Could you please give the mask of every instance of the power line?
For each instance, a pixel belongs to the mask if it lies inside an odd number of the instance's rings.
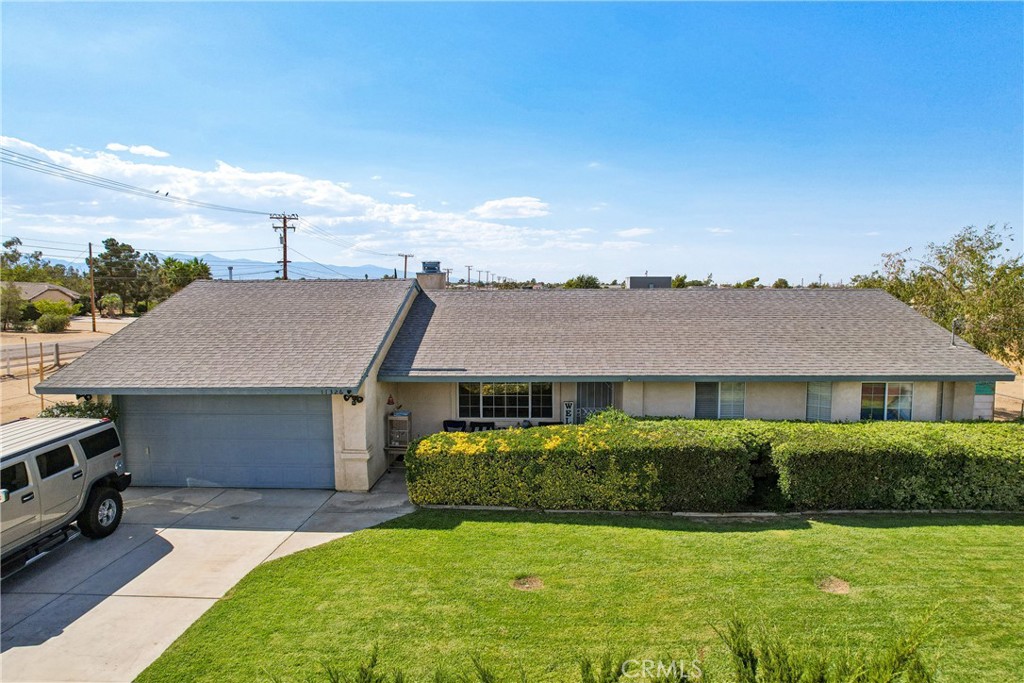
[[[308,232],[322,241],[331,242],[349,249],[374,255],[391,258],[400,258],[400,254],[386,253],[377,251],[361,247],[356,243],[334,234],[312,223],[306,219],[299,217],[299,222],[305,225]]]
[[[140,187],[76,170],[48,161],[20,153],[6,147],[0,146],[0,162],[46,175],[136,196],[144,197],[178,205],[213,210],[264,216],[269,216],[269,212],[234,207],[180,197],[172,197],[169,193]]]
[[[311,262],[319,266],[339,275],[343,278],[348,279],[352,279],[352,277],[337,270],[332,267],[319,262],[308,256],[300,252],[293,247],[292,250],[295,253],[307,259]]]

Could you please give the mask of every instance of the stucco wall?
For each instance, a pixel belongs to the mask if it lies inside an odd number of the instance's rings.
[[[833,382],[832,387],[832,420],[840,422],[852,422],[860,420],[861,397],[861,382]]]
[[[663,416],[692,418],[694,414],[695,386],[693,382],[642,382],[642,415],[651,416]]]
[[[939,410],[939,401],[940,382],[915,382],[912,406],[912,413],[911,420],[916,421],[935,421],[940,419]]]
[[[971,420],[973,417],[975,382],[956,382],[954,387],[953,410],[952,419],[957,421],[962,420]]]
[[[778,420],[787,419],[805,419],[806,413],[807,382],[747,382],[746,388],[744,414],[746,418]]]
[[[47,290],[30,299],[30,302],[43,301],[59,301],[73,303],[77,301],[77,298],[70,296],[58,290]]]

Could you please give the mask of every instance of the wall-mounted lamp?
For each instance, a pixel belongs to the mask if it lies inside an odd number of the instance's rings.
[[[387,406],[391,406],[395,405],[395,401],[392,395],[390,393],[387,400]]]
[[[351,401],[353,405],[355,405],[364,401],[364,397],[355,394],[349,393],[343,394],[343,400],[347,401]]]

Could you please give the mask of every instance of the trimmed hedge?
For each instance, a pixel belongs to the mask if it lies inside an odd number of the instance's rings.
[[[778,483],[778,497],[789,507],[799,509],[971,509],[1024,510],[1024,425],[987,423],[885,423],[813,424],[797,422],[682,420],[635,420],[612,410],[581,426],[570,425],[473,433],[438,433],[411,444],[406,459],[410,499],[416,504],[481,505],[523,508],[658,511],[732,511],[750,506],[755,479]]]
[[[979,509],[1024,510],[1024,427],[1015,424],[971,423],[859,423],[791,425],[776,431],[771,457],[779,473],[779,487],[787,499],[798,509]]]
[[[406,460],[409,497],[415,504],[489,505],[523,508],[634,511],[679,510],[722,511],[736,508],[751,493],[750,451],[736,435],[705,430],[683,429],[676,423],[653,423],[597,420],[582,426],[568,425],[472,433],[438,433],[411,444]]]

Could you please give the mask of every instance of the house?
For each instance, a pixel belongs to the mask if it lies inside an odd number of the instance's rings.
[[[521,423],[574,422],[611,405],[637,416],[832,420],[959,420],[993,416],[986,389],[992,382],[1013,379],[1013,373],[887,294],[876,290],[627,289],[623,290],[451,290],[435,277],[418,281],[197,281],[38,386],[42,393],[112,396],[121,413],[120,425],[135,482],[146,485],[331,488],[366,491],[387,468],[386,416],[399,406],[411,412],[412,437],[439,431],[444,420],[489,423],[499,427]]]
[[[31,304],[40,301],[61,301],[69,303],[76,303],[82,295],[68,288],[55,284],[43,282],[11,282],[19,291],[20,297]]]

